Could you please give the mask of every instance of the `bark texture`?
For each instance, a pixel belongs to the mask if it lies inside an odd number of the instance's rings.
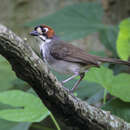
[[[25,81],[30,84],[42,101],[47,107],[56,117],[64,122],[67,126],[71,126],[74,130],[129,130],[130,128],[130,124],[117,117],[110,114],[110,112],[107,112],[89,105],[85,102],[82,101],[76,97],[75,97],[71,95],[65,90],[64,89],[51,72],[48,72],[46,67],[40,58],[38,57],[27,43],[4,26],[0,24],[0,54],[4,56],[10,63],[17,76]]]

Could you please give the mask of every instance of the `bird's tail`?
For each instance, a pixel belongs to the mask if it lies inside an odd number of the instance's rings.
[[[99,57],[98,61],[99,61],[103,63],[107,62],[105,63],[109,62],[108,63],[118,64],[122,64],[125,65],[130,66],[130,62],[129,61],[119,60],[121,59],[109,58],[103,58]]]

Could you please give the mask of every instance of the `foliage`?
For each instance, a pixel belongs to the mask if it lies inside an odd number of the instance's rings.
[[[128,60],[128,59],[130,56],[130,18],[123,20],[120,24],[120,30],[119,35],[117,41],[117,49],[118,55],[119,55],[121,59]]]
[[[118,27],[116,26],[111,26],[100,30],[99,35],[99,37],[103,45],[111,52],[112,52],[113,56],[116,57],[117,57],[116,47],[116,43],[118,31]]]
[[[129,46],[129,24],[130,20],[128,19],[124,20],[120,25],[120,31],[118,35],[118,31],[119,31],[117,26],[110,26],[102,24],[103,9],[100,3],[91,3],[87,2],[85,3],[79,3],[72,5],[66,7],[52,14],[42,18],[26,23],[25,22],[25,26],[32,27],[39,24],[46,24],[51,26],[55,29],[57,34],[64,40],[69,41],[83,38],[95,32],[99,32],[99,38],[103,45],[112,53],[112,57],[118,57],[117,54],[123,59],[127,60],[130,55]],[[11,68],[7,61],[2,57],[0,57],[0,73],[1,71],[0,80],[1,84],[0,89],[0,118],[2,118],[0,121],[0,129],[13,130],[25,130],[29,129],[29,125],[33,127],[32,122],[39,122],[44,119],[49,115],[50,115],[57,128],[60,129],[56,121],[53,116],[45,107],[38,98],[32,94],[28,93],[30,86],[23,81],[17,78]],[[86,75],[80,86],[76,92],[76,95],[89,103],[94,105],[102,101],[104,94],[104,87],[112,95],[117,97],[122,100],[114,99],[105,104],[102,108],[106,110],[110,111],[114,114],[126,120],[126,121],[130,121],[129,117],[129,107],[130,97],[129,93],[130,89],[129,84],[130,86],[130,78],[129,74],[123,73],[120,74],[124,69],[121,65],[121,67],[115,65],[110,67],[108,63],[107,67],[101,66],[101,68],[92,68]],[[75,79],[72,81],[67,83],[66,85],[69,89],[77,79]],[[66,76],[62,76],[56,73],[55,73],[60,81],[66,78]],[[97,54],[104,56],[106,54],[103,52],[96,52],[96,56]],[[19,90],[15,90],[9,91],[9,89],[15,89],[21,89]],[[116,39],[118,44],[116,49]],[[115,76],[115,72],[119,74]],[[38,129],[45,128],[44,126]],[[20,90],[24,90],[26,92],[20,91]],[[51,129],[50,127],[45,129]],[[117,35],[118,37],[118,41],[117,39]]]
[[[8,91],[0,93],[0,102],[4,104],[6,104],[12,107],[13,108],[8,108],[0,110],[0,118],[12,121],[25,122],[38,122],[42,120],[48,116],[49,114],[48,110],[46,108],[40,100],[40,99],[32,94],[23,92],[18,90],[11,90],[13,91]]]
[[[124,102],[116,98],[117,99],[113,99],[107,103],[103,106],[102,107],[104,110],[109,111],[113,114],[122,118],[128,122],[130,122],[130,103],[126,102]]]
[[[13,71],[12,71],[10,66],[6,60],[1,56],[0,57],[0,75],[1,73],[0,78],[0,83],[1,87],[0,85],[0,91],[4,91],[5,90],[13,87],[13,86],[12,82],[17,79]],[[5,80],[6,78],[6,82]]]
[[[103,10],[100,3],[90,3],[86,2],[88,3],[80,3],[68,6],[52,14],[47,16],[33,21],[25,24],[25,26],[29,26],[33,27],[40,24],[46,24],[52,27],[53,27],[57,34],[58,36],[59,34],[60,38],[67,41],[68,40],[74,40],[85,37],[89,34],[92,34],[93,32],[97,32],[101,29],[106,28],[106,26],[105,25],[101,23],[103,14]]]
[[[122,73],[115,76],[114,75],[112,71],[112,70],[109,69],[105,67],[101,66],[99,70],[99,68],[91,68],[90,70],[85,77],[85,78],[87,81],[99,83],[101,85],[105,88],[106,88],[108,92],[114,96],[118,97],[122,100],[128,102],[130,102],[130,93],[129,95],[130,87],[130,78],[129,74]]]

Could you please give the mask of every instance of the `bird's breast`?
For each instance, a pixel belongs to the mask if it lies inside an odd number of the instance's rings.
[[[81,69],[82,68],[80,64],[76,63],[74,63],[62,60],[57,59],[53,57],[50,53],[50,46],[46,45],[41,45],[43,46],[40,46],[41,53],[44,60],[44,61],[48,66],[49,67],[57,72],[65,74],[72,74],[79,73]]]

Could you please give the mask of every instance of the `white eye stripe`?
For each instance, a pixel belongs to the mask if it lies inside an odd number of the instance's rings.
[[[37,30],[38,33],[41,34],[42,34],[42,31],[40,27],[38,27]]]

